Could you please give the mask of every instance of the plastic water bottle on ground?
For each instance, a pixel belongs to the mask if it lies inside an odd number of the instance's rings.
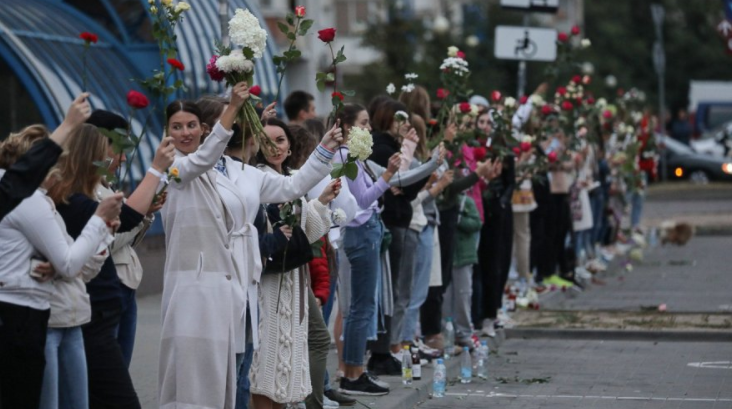
[[[445,359],[449,359],[451,357],[455,355],[455,332],[452,320],[449,316],[446,320],[444,338],[444,353]]]
[[[412,365],[412,357],[408,346],[405,346],[402,352],[402,376],[404,385],[411,385],[413,380]]]
[[[460,369],[461,367],[460,377],[461,383],[466,384],[471,382],[472,376],[472,362],[469,347],[464,347],[463,352],[461,358],[461,364]]]
[[[447,377],[446,370],[443,359],[437,359],[435,368],[433,376],[433,392],[432,396],[436,398],[440,398],[445,396],[446,382]]]
[[[488,363],[489,349],[487,345],[487,341],[482,341],[480,346],[477,351],[477,361],[478,359],[477,368],[477,375],[480,379],[484,379],[484,380],[488,378]]]

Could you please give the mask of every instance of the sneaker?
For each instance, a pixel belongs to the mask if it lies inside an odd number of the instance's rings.
[[[340,406],[352,406],[356,404],[356,400],[345,395],[341,393],[334,389],[330,389],[324,392],[324,397],[329,399],[331,401],[336,402]]]
[[[544,284],[554,285],[559,288],[570,288],[574,286],[574,283],[565,279],[562,278],[555,274],[548,278],[544,279]]]
[[[588,281],[592,279],[592,274],[585,268],[581,266],[576,268],[575,267],[574,274],[575,278],[577,278],[581,280]]]
[[[484,336],[487,336],[492,338],[496,336],[495,327],[494,329],[495,321],[496,320],[489,319],[485,319],[484,318],[482,327],[481,332]]]
[[[442,357],[442,352],[437,349],[428,346],[421,341],[423,340],[417,340],[417,347],[420,353],[420,357],[428,360],[429,361]]]
[[[385,395],[389,393],[389,389],[381,387],[373,382],[365,372],[357,380],[351,380],[347,378],[341,378],[339,392],[351,395],[380,396]]]
[[[334,401],[330,399],[324,394],[323,399],[323,409],[337,409],[340,407],[339,403]]]
[[[441,357],[444,351],[444,337],[440,333],[435,335],[425,337],[424,344],[428,347],[438,351]]]
[[[377,385],[383,387],[381,388],[389,389],[390,387],[388,383],[380,380],[379,377],[369,372],[366,372],[370,380]]]
[[[368,371],[373,374],[379,376],[402,376],[401,361],[396,360],[393,356],[389,355],[388,358],[376,360],[373,356],[370,358],[367,367]]]

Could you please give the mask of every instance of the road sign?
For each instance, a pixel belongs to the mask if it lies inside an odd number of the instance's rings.
[[[553,61],[556,59],[557,49],[556,41],[557,37],[557,32],[553,29],[521,27],[515,26],[497,26],[495,32],[495,44],[494,53],[497,58],[502,59],[536,61]]]
[[[500,5],[505,8],[510,8],[522,10],[527,11],[535,11],[556,12],[559,7],[559,0],[501,0]]]

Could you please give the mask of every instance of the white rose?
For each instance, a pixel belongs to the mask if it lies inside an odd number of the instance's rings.
[[[480,110],[479,106],[475,104],[471,104],[470,116],[475,117],[477,117],[480,111]]]
[[[340,208],[338,208],[333,211],[332,215],[332,219],[335,225],[340,225],[346,222],[346,214],[344,210]]]
[[[584,48],[588,48],[591,46],[591,42],[590,39],[586,38],[585,38],[581,40],[581,47]]]
[[[542,96],[537,94],[533,94],[535,95],[531,95],[530,99],[531,101],[534,106],[541,106],[545,105],[545,102]]]
[[[601,98],[596,101],[596,107],[601,108],[601,109],[606,107],[607,105],[607,101],[605,98]]]
[[[516,107],[516,102],[517,102],[515,98],[508,96],[510,97],[506,97],[504,101],[504,106],[508,108],[512,108]]]
[[[458,48],[454,46],[449,46],[448,49],[447,55],[450,57],[457,57],[457,54],[459,50]]]
[[[184,2],[179,2],[175,7],[174,11],[177,13],[179,13],[190,10],[190,6],[188,3]]]

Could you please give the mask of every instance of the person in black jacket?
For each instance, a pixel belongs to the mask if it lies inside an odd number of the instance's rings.
[[[26,198],[33,194],[45,179],[50,170],[55,164],[63,151],[61,147],[67,139],[91,114],[91,108],[87,100],[89,93],[82,93],[72,103],[62,124],[51,134],[50,138],[46,138],[36,143],[14,164],[8,169],[0,181],[0,221]]]
[[[90,297],[92,312],[91,321],[82,327],[88,370],[90,408],[141,408],[116,337],[116,330],[121,315],[122,301],[121,283],[110,255],[105,261],[98,275],[87,284],[87,291]],[[57,210],[64,220],[69,235],[76,239],[89,218],[94,214],[98,205],[98,198],[94,188],[101,182],[94,162],[103,161],[109,156],[107,139],[93,125],[85,124],[78,130],[79,134],[71,139],[68,148],[68,156],[64,157],[51,175],[52,184],[47,193],[56,204]],[[166,137],[158,147],[150,169],[122,208],[119,232],[129,231],[140,223],[150,207],[162,174],[173,163],[174,151],[171,137]]]

